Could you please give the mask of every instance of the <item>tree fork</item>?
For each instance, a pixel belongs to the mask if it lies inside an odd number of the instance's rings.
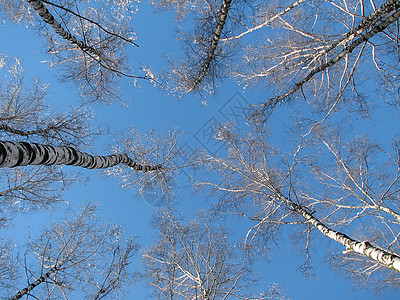
[[[65,146],[59,146],[41,145],[36,143],[0,141],[0,167],[9,167],[11,168],[19,166],[36,165],[68,165],[79,166],[90,169],[101,169],[115,166],[121,163],[137,171],[145,172],[158,170],[162,168],[162,164],[150,165],[146,165],[140,164],[131,159],[127,154],[114,154],[106,156],[95,156],[82,152],[78,151],[71,147]]]

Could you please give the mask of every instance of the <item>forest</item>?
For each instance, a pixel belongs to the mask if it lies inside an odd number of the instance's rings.
[[[400,282],[400,46],[400,0],[290,0],[278,1],[234,0],[0,0],[0,299],[199,299],[397,299]]]

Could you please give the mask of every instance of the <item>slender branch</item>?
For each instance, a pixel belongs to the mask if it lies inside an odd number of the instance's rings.
[[[42,19],[52,27],[58,35],[60,35],[63,39],[67,40],[74,45],[86,52],[92,53],[96,55],[100,56],[100,53],[94,48],[85,44],[84,42],[79,40],[63,28],[60,23],[57,22],[53,16],[43,4],[40,0],[26,0],[36,11]]]
[[[123,40],[135,46],[139,47],[139,45],[135,43],[134,43],[132,39],[125,38],[125,37],[110,31],[105,28],[98,23],[75,12],[69,9],[55,3],[49,1],[43,0],[41,1],[52,6],[65,10],[65,11],[74,15],[97,26],[99,28],[108,34],[114,36]]]
[[[299,5],[306,1],[307,0],[298,0],[298,1],[294,3],[275,15],[273,17],[269,18],[261,24],[247,30],[236,36],[231,37],[223,39],[220,40],[223,41],[229,41],[234,39],[238,39],[242,37],[247,34],[262,28],[262,27],[266,26],[271,23],[278,18],[287,13],[294,8]]]
[[[346,47],[338,54],[327,62],[311,70],[309,74],[302,80],[296,83],[294,88],[282,95],[274,97],[270,99],[266,102],[257,106],[261,106],[260,107],[255,114],[261,110],[265,111],[269,107],[273,107],[281,100],[286,98],[298,90],[302,88],[304,84],[308,82],[317,74],[327,69],[335,64],[348,54],[349,54],[358,46],[363,43],[367,41],[375,35],[380,32],[384,30],[391,24],[398,20],[400,16],[400,10],[398,10],[395,12],[385,20],[365,34],[363,35]]]

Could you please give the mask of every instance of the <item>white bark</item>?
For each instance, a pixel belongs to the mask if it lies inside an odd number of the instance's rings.
[[[382,22],[363,35],[362,35],[348,46],[344,48],[341,52],[327,62],[318,66],[309,72],[307,76],[300,81],[296,83],[294,88],[282,95],[272,98],[260,106],[265,109],[269,106],[273,107],[281,100],[286,98],[301,88],[304,84],[308,82],[317,74],[321,72],[334,65],[344,57],[349,54],[358,46],[363,43],[367,41],[375,35],[380,32],[384,30],[391,24],[398,20],[400,16],[400,10],[395,11],[395,12]],[[350,31],[349,37],[358,32],[356,29],[356,32]],[[396,5],[400,4],[400,0],[396,0],[395,3]],[[370,20],[371,15],[375,14],[375,12],[365,19]],[[367,22],[362,26],[368,26],[368,22]],[[386,6],[384,12],[388,9]],[[380,11],[382,7],[378,9]],[[387,4],[385,2],[384,6]]]
[[[238,39],[244,36],[245,35],[255,31],[264,27],[270,24],[275,20],[287,13],[294,8],[299,5],[306,1],[307,0],[298,0],[298,1],[294,3],[275,15],[273,17],[269,18],[261,24],[247,30],[236,36],[231,37],[224,39],[220,40],[223,41],[229,41],[234,39]],[[395,0],[391,0],[393,1]]]
[[[379,248],[372,245],[367,241],[361,242],[355,240],[344,234],[334,230],[330,228],[325,225],[306,210],[301,206],[295,203],[290,199],[281,194],[278,190],[275,190],[275,193],[281,201],[296,212],[303,216],[303,217],[323,234],[329,238],[336,241],[340,243],[346,247],[346,249],[343,253],[345,254],[353,251],[368,257],[393,270],[400,272],[400,257],[396,254],[389,252]]]

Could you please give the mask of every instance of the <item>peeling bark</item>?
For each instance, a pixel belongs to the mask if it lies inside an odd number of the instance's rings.
[[[84,152],[78,151],[71,147],[63,146],[58,146],[42,145],[35,143],[19,142],[17,143],[4,141],[0,141],[0,167],[12,167],[32,165],[66,165],[79,166],[90,169],[100,169],[115,166],[121,163],[126,165],[134,170],[145,172],[157,170],[162,168],[161,164],[153,165],[146,165],[140,164],[134,161],[126,154],[116,154],[105,156],[93,156]]]

